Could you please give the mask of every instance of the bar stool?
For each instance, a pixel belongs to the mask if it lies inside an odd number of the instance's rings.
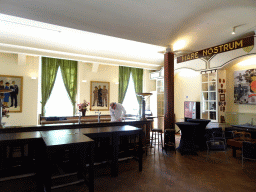
[[[158,149],[159,149],[159,145],[162,145],[162,149],[163,148],[162,135],[163,131],[162,133],[162,129],[153,128],[151,131],[151,135],[152,133],[151,137],[150,141],[151,139],[151,147],[150,145],[151,149],[154,142],[156,146],[157,145],[158,145]],[[157,140],[156,141],[156,136],[158,136]],[[159,136],[159,134],[161,139],[160,141]],[[155,137],[154,135],[155,133]]]
[[[169,148],[173,148],[175,152],[176,155],[176,151],[175,136],[175,130],[173,129],[165,129],[164,134],[164,144],[163,151],[165,150],[166,154],[167,153],[167,149]],[[174,137],[174,141],[171,140],[173,140],[172,137]]]

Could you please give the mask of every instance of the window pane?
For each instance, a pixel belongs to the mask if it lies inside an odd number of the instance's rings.
[[[46,114],[45,112],[45,116],[73,116],[73,107],[67,92],[63,81],[60,68],[59,67],[57,74],[54,86],[50,97],[46,104],[45,108]]]
[[[138,115],[139,113],[139,106],[136,95],[135,91],[134,82],[131,74],[130,77],[129,82],[127,90],[123,103],[123,105],[125,109],[127,114],[129,114]]]

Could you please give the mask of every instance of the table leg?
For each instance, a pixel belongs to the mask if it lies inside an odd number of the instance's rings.
[[[236,157],[236,147],[232,147],[232,151],[233,157]]]
[[[89,192],[94,192],[94,143],[91,143],[89,147],[90,147],[89,154],[90,155],[89,162]]]
[[[112,148],[113,152],[112,156],[111,171],[111,176],[114,177],[118,176],[118,162],[119,146],[119,140],[120,136],[119,138],[118,133],[113,133],[112,136],[112,142],[113,150]]]
[[[139,137],[139,152],[138,156],[139,160],[139,171],[142,171],[142,156],[143,152],[142,145],[142,136],[143,132],[141,131],[140,130]]]
[[[47,148],[46,151],[45,167],[44,175],[45,181],[44,179],[45,190],[46,192],[50,192],[51,190],[51,177],[52,173],[51,168],[51,153],[50,149]]]

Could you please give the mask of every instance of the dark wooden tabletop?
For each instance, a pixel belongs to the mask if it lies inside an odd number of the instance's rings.
[[[6,133],[0,134],[0,141],[6,141],[21,140],[36,139],[41,138],[41,135],[39,131],[35,131],[37,132],[27,132],[11,133]]]
[[[188,122],[178,122],[175,124],[179,127],[180,126],[198,126],[199,124],[200,123]]]
[[[73,144],[84,143],[93,142],[93,140],[79,132],[79,130],[75,129],[76,130],[73,129],[69,130],[61,130],[45,131],[41,131],[41,134],[44,141],[47,147],[56,146]]]
[[[84,134],[88,134],[103,133],[107,133],[122,132],[139,131],[143,129],[127,125],[123,125],[125,126],[118,126],[102,127],[88,128],[80,129],[80,132]]]

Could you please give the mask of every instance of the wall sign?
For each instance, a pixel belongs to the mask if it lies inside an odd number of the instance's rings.
[[[177,63],[185,62],[191,60],[200,58],[208,56],[212,56],[212,55],[229,51],[233,50],[250,46],[254,45],[254,36],[250,37],[239,40],[234,41],[224,44],[209,48],[195,52],[182,56],[181,56],[177,58]]]

